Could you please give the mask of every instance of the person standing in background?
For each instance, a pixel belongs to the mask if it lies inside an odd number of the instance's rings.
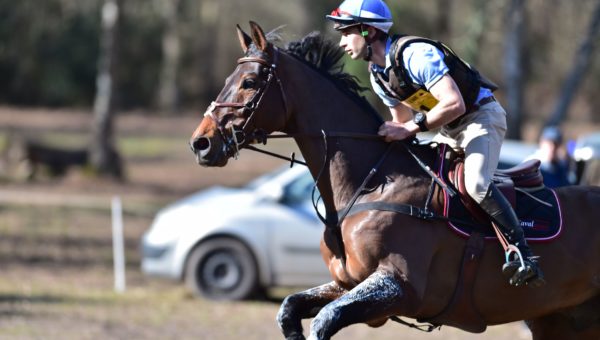
[[[573,184],[570,174],[569,165],[570,163],[565,148],[563,148],[563,137],[560,128],[556,126],[547,126],[542,131],[540,137],[538,150],[526,159],[539,159],[541,162],[541,170],[544,180],[544,184],[550,188],[554,188]]]

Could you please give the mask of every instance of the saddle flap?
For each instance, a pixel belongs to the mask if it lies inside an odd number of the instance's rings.
[[[469,211],[472,213],[474,218],[479,222],[483,224],[489,224],[489,217],[477,203],[472,199],[468,193],[465,185],[464,176],[464,160],[461,158],[456,158],[453,163],[449,170],[448,177],[457,190],[461,201],[467,209]]]
[[[516,207],[516,196],[515,187],[535,189],[543,187],[543,178],[540,169],[541,162],[535,158],[524,162],[514,167],[507,169],[499,169],[494,173],[493,181],[515,210]],[[448,178],[453,185],[458,189],[461,200],[467,209],[473,213],[478,221],[483,221],[487,222],[489,219],[487,215],[471,197],[467,192],[464,180],[464,160],[462,155],[456,155],[448,171]]]
[[[514,168],[497,171],[493,179],[495,184],[512,205],[520,220],[527,239],[533,242],[546,242],[555,238],[559,235],[562,229],[562,221],[559,201],[553,190],[544,187],[539,167],[540,161],[532,160],[523,163]],[[449,222],[449,226],[463,236],[467,236],[476,231],[484,233],[487,239],[495,239],[496,237],[489,221],[489,217],[468,194],[464,182],[464,161],[460,155],[448,148],[441,148],[444,152],[440,154],[439,175],[448,183],[454,186],[459,193],[456,197],[446,196],[444,212],[446,217],[452,217],[454,221]]]

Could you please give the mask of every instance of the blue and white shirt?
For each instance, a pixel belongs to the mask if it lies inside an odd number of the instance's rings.
[[[449,70],[444,61],[444,53],[431,44],[424,42],[415,42],[410,44],[403,50],[403,60],[408,74],[414,83],[422,85],[429,91]],[[393,107],[401,103],[398,99],[388,96],[376,81],[371,72],[370,79],[373,90],[388,107]],[[377,72],[384,73],[387,78],[392,68],[389,53],[392,41],[389,37],[386,44],[386,64],[384,68],[373,63],[370,66]],[[481,87],[476,102],[485,97],[491,96],[492,92],[488,88]]]

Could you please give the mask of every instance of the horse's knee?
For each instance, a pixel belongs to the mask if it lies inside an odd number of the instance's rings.
[[[327,305],[329,306],[324,307],[311,322],[309,340],[322,340],[329,339],[335,333],[333,325],[333,323],[339,320],[341,316],[340,313],[341,313],[340,309],[332,305]]]
[[[279,310],[276,316],[276,320],[280,328],[283,330],[285,324],[292,318],[291,314],[291,310],[293,307],[293,296],[291,295],[285,298],[280,306]]]
[[[276,316],[276,320],[280,329],[284,335],[286,339],[290,340],[295,339],[305,339],[303,335],[303,330],[301,322],[301,318],[295,309],[298,300],[296,294],[294,294],[286,297],[282,303]]]
[[[328,339],[336,333],[342,328],[354,323],[362,322],[371,323],[375,326],[382,325],[387,317],[395,314],[398,305],[403,296],[402,288],[400,283],[392,274],[381,271],[377,271],[341,298],[334,301],[323,308],[316,316],[311,323],[310,339]]]

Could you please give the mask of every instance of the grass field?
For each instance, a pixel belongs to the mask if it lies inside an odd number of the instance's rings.
[[[156,211],[166,203],[213,184],[241,185],[254,177],[285,163],[262,155],[243,152],[241,159],[221,169],[203,169],[197,166],[186,145],[188,136],[197,122],[197,117],[151,118],[133,114],[118,118],[118,145],[125,158],[128,178],[123,183],[93,179],[75,168],[62,178],[41,177],[32,182],[5,179],[0,186],[0,339],[281,339],[274,319],[279,305],[278,300],[287,290],[275,290],[273,301],[224,303],[201,300],[188,294],[180,283],[145,277],[140,271],[139,239],[148,227]],[[10,131],[35,137],[63,146],[84,147],[91,116],[84,112],[46,112],[42,110],[19,110],[0,107],[0,135],[8,137]],[[361,325],[343,329],[338,339],[527,339],[530,333],[519,323],[490,328],[484,335],[473,335],[445,327],[428,335],[391,323],[374,330]],[[115,194],[122,198],[124,206],[127,290],[122,295],[113,291],[110,200]],[[293,148],[288,141],[268,146],[273,150],[290,152]]]

